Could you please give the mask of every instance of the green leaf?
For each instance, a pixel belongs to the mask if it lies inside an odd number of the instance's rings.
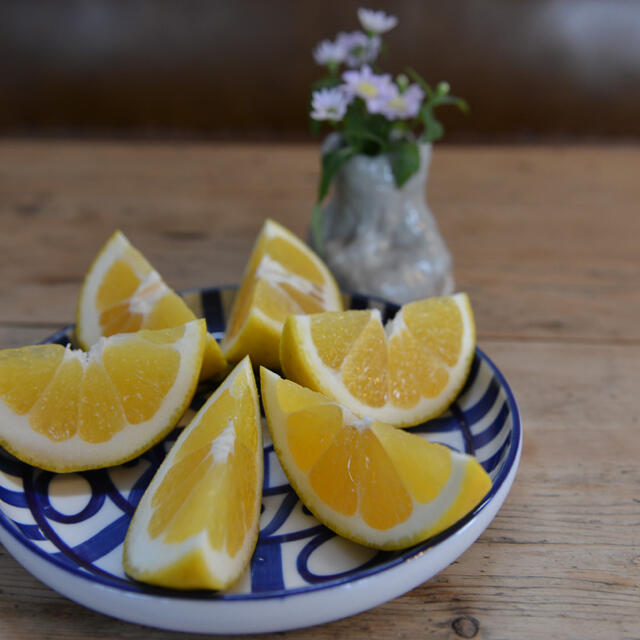
[[[324,253],[324,235],[323,231],[324,219],[324,213],[320,204],[316,204],[312,209],[311,218],[311,235],[315,250],[322,258]]]
[[[428,84],[414,69],[410,67],[406,69],[406,73],[424,90],[427,97],[429,100],[434,94],[432,89]]]
[[[319,135],[322,129],[322,122],[313,119],[313,118],[309,117],[309,124],[311,133],[315,136]]]
[[[435,118],[431,106],[424,103],[419,112],[419,116],[423,124],[424,129],[422,137],[426,142],[431,142],[441,138],[444,134],[444,128],[440,122]]]
[[[429,121],[428,126],[425,126],[425,130],[423,136],[426,142],[432,142],[437,140],[443,137],[444,133],[444,128],[442,124],[437,119],[433,118]]]
[[[374,132],[364,129],[354,131],[344,131],[343,134],[345,138],[351,147],[357,148],[363,152],[368,152],[370,155],[381,152],[379,151],[384,148],[386,144],[385,140]],[[372,145],[368,145],[367,143],[372,143]]]
[[[334,177],[339,170],[357,151],[350,146],[346,146],[339,149],[327,152],[322,157],[322,162],[321,177],[319,185],[317,202],[320,203],[326,196],[329,190],[332,181]]]
[[[469,105],[464,99],[449,95],[447,95],[436,98],[430,103],[432,107],[439,106],[448,105],[452,105],[456,106],[459,110],[465,113],[469,112]]]
[[[408,179],[418,171],[420,164],[420,156],[418,144],[415,142],[404,142],[395,146],[389,154],[391,166],[397,188],[400,188],[406,183]]]
[[[375,155],[387,151],[389,134],[392,123],[380,114],[369,114],[363,100],[358,97],[349,107],[343,122],[342,134],[348,145],[355,149],[357,153],[363,153],[369,155]]]
[[[454,103],[458,108],[459,109],[464,113],[469,113],[470,111],[470,107],[466,100],[465,100],[461,98],[455,98],[456,102]]]
[[[319,79],[311,85],[312,92],[318,90],[326,88],[333,88],[340,85],[340,79],[334,76],[329,75]]]

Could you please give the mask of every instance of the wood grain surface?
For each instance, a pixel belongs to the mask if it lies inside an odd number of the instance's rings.
[[[384,639],[640,638],[640,403],[637,390],[640,377],[640,146],[605,146],[438,147],[434,156],[428,198],[454,256],[457,287],[471,295],[478,326],[478,343],[507,376],[520,406],[524,427],[523,457],[515,484],[497,517],[474,545],[442,573],[402,597],[350,618],[317,627],[264,637]],[[312,146],[262,145],[252,146],[4,140],[0,148],[0,348],[36,342],[71,321],[83,273],[112,230],[120,227],[175,288],[238,283],[254,237],[267,215],[305,236],[318,175],[317,149]],[[4,639],[185,638],[189,635],[153,630],[112,619],[72,603],[36,581],[0,547],[0,637]]]

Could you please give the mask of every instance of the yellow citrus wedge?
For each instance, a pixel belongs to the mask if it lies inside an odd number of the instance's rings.
[[[430,298],[406,304],[386,326],[382,324],[380,312],[376,309],[327,313],[288,317],[283,330],[280,351],[282,369],[287,378],[320,392],[348,407],[357,415],[365,416],[401,427],[415,425],[440,414],[453,402],[467,379],[475,351],[475,327],[472,310],[466,294],[460,293],[448,297]]]
[[[263,476],[263,454],[260,412],[253,370],[249,358],[244,358],[203,406],[184,430],[159,468],[137,507],[125,540],[123,562],[126,572],[140,581],[178,589],[226,589],[238,579],[249,562],[258,538]]]
[[[459,453],[387,424],[366,418],[359,418],[345,407],[331,401],[321,394],[311,391],[261,368],[261,388],[265,413],[278,459],[293,488],[305,506],[326,526],[343,537],[367,546],[387,550],[402,549],[425,540],[443,531],[471,511],[486,494],[492,484],[489,476],[474,457]]]
[[[335,280],[325,265],[311,249],[287,229],[272,220],[267,220],[258,236],[231,311],[226,333],[221,343],[222,352],[232,363],[249,354],[255,367],[260,364],[279,369],[279,342],[284,321],[289,314],[302,314],[342,309],[342,299]]]
[[[0,351],[0,444],[21,460],[44,469],[59,472],[68,472],[112,466],[134,458],[159,441],[175,426],[190,403],[196,388],[205,345],[206,329],[204,319],[170,329],[123,334],[100,339],[88,352],[47,344]]]
[[[122,232],[116,231],[103,246],[86,274],[79,297],[76,313],[76,324],[75,337],[78,345],[86,351],[103,336],[133,332],[142,329],[158,329],[174,327],[196,319],[195,315],[182,299],[166,283],[140,252],[132,246]],[[226,370],[227,364],[215,339],[208,334],[200,379],[207,379]]]

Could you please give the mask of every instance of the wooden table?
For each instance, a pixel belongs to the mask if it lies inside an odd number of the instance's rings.
[[[441,574],[400,598],[351,618],[285,635],[292,638],[431,638],[640,638],[640,247],[640,147],[634,146],[439,147],[435,153],[428,196],[454,257],[457,286],[470,294],[477,318],[479,343],[509,379],[522,410],[524,446],[520,470],[508,499],[489,528],[469,550]],[[82,277],[98,248],[115,228],[121,228],[176,289],[238,282],[254,238],[267,215],[305,235],[319,167],[316,147],[37,141],[0,142],[0,348],[35,343],[71,320]],[[41,584],[0,548],[0,635],[3,639],[178,638],[181,634],[152,630],[105,617],[72,603]]]

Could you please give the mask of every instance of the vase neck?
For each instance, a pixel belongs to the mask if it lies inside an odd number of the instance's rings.
[[[347,197],[366,197],[366,193],[376,193],[380,195],[384,192],[390,196],[394,195],[413,198],[420,197],[426,197],[426,188],[431,157],[432,148],[431,144],[421,144],[420,149],[420,164],[418,169],[399,189],[396,185],[388,153],[375,156],[370,156],[359,154],[350,159],[338,173],[335,180],[335,187],[336,191]]]

